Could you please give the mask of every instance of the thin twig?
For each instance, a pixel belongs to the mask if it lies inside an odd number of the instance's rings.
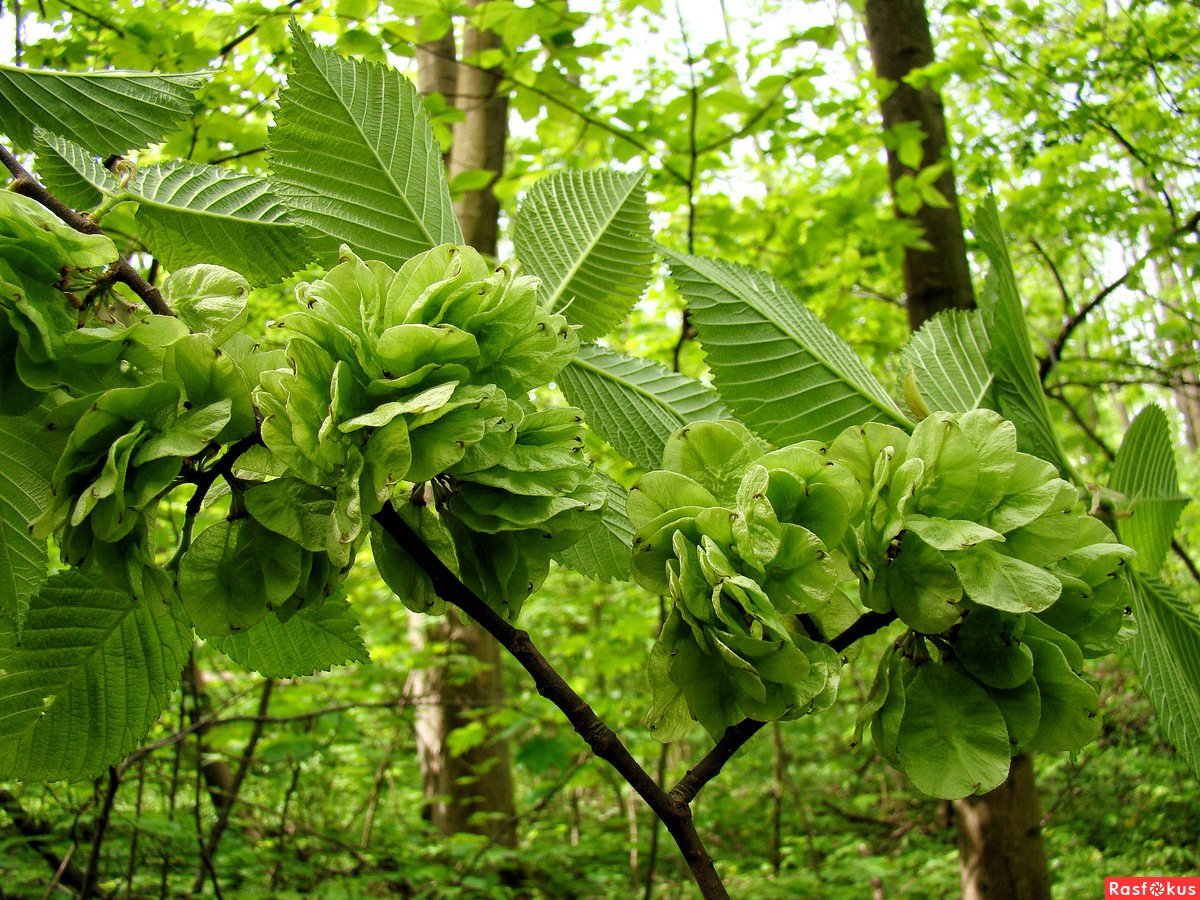
[[[696,766],[689,770],[670,791],[671,796],[681,803],[690,803],[704,786],[720,773],[725,764],[751,737],[764,727],[765,723],[750,719],[746,719],[728,728],[717,743]]]
[[[1172,231],[1161,246],[1153,246],[1135,260],[1122,275],[1105,286],[1085,304],[1065,321],[1059,333],[1052,343],[1046,356],[1039,364],[1039,381],[1043,383],[1060,358],[1065,345],[1075,331],[1087,318],[1096,309],[1114,292],[1126,283],[1145,262],[1184,235],[1197,233],[1200,228],[1200,211],[1192,214],[1185,223]]]
[[[70,208],[51,193],[27,171],[6,147],[0,146],[0,160],[15,178],[10,188],[17,193],[35,200],[55,214],[65,223],[81,233],[90,234],[103,234],[101,227],[92,220]],[[129,287],[146,305],[152,312],[161,315],[174,315],[159,291],[134,269],[124,257],[119,257],[109,268],[108,277]]]
[[[108,769],[108,779],[103,802],[95,826],[95,832],[83,885],[80,890],[80,900],[90,900],[95,894],[101,848],[105,839],[120,780],[116,769],[110,765]]]
[[[256,720],[243,751],[230,789],[225,795],[207,842],[207,856],[210,861],[215,858],[220,842],[229,823],[230,815],[252,763],[255,751],[264,731],[265,723]],[[259,719],[266,716],[274,683],[273,679],[266,679],[263,685],[258,710]],[[203,887],[206,872],[202,866],[193,884],[192,893],[198,893]]]
[[[0,787],[0,808],[9,818],[17,832],[25,838],[30,848],[37,852],[57,874],[62,884],[76,890],[82,889],[85,881],[85,873],[67,857],[61,857],[49,848],[48,839],[52,832],[50,826],[36,819],[26,811],[16,796],[6,789]],[[107,896],[98,890],[93,890],[93,896],[102,898]]]

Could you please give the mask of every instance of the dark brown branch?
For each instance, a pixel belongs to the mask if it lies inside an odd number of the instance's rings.
[[[897,616],[895,612],[881,613],[873,611],[868,611],[845,630],[828,642],[831,648],[840,653],[857,641],[878,631],[896,620]]]
[[[704,786],[721,772],[722,768],[736,753],[739,749],[763,727],[765,723],[750,719],[746,719],[727,729],[712,750],[671,789],[670,796],[680,803],[690,803]],[[857,641],[876,632],[897,619],[897,614],[868,611],[844,631],[827,642],[830,647],[840,653]]]
[[[17,193],[28,197],[40,203],[60,218],[65,223],[84,234],[102,234],[103,230],[98,224],[67,206],[50,192],[27,171],[6,147],[0,146],[0,160],[13,175],[14,181],[11,187]],[[122,256],[109,267],[109,276],[115,281],[127,285],[146,305],[154,313],[167,316],[174,315],[163,299],[160,292],[136,271]]]
[[[474,619],[514,657],[531,676],[539,693],[554,703],[596,755],[615,769],[665,824],[679,848],[705,898],[727,898],[728,894],[695,827],[689,807],[668,795],[633,757],[621,741],[541,654],[527,633],[514,627],[461,582],[425,544],[391,506],[386,506],[374,519],[426,573],[438,595]]]
[[[679,803],[689,803],[707,783],[719,774],[723,767],[741,747],[767,723],[749,719],[745,720],[727,728],[713,749],[672,788],[670,794]]]

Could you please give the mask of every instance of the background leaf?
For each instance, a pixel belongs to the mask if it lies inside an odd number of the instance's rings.
[[[20,643],[0,656],[0,780],[50,781],[86,779],[117,763],[141,742],[179,682],[193,635],[176,611],[155,600],[136,600],[126,593],[98,585],[97,580],[71,570],[52,577],[32,600]]]
[[[675,282],[686,299],[720,394],[733,411],[762,436],[780,445],[806,439],[831,440],[846,427],[874,420],[912,427],[900,409],[849,346],[822,323],[773,277],[752,269],[664,250]]]
[[[396,71],[376,64],[342,58],[332,51],[320,48],[293,22],[293,70],[281,95],[270,147],[272,180],[279,196],[292,211],[293,220],[315,231],[314,246],[332,256],[343,242],[362,258],[381,260],[394,267],[434,245],[461,242],[462,235],[452,207],[441,155],[416,88]]]
[[[601,527],[589,529],[575,544],[559,552],[555,558],[559,562],[591,578],[603,581],[617,580],[626,582],[630,576],[630,557],[632,545],[633,530],[626,513],[627,490],[609,476],[596,472],[605,486],[608,497],[601,519]]]
[[[926,321],[902,349],[901,370],[912,378],[922,400],[929,411],[965,412],[986,405],[993,379],[988,360],[990,342],[979,312],[949,309]]]
[[[47,576],[46,540],[35,540],[29,533],[29,524],[46,510],[50,491],[50,479],[57,458],[48,445],[46,431],[24,417],[0,417],[0,629],[13,628],[18,634],[30,600]]]
[[[974,228],[977,240],[991,262],[992,268],[980,298],[980,306],[992,345],[991,364],[994,375],[994,395],[998,411],[1014,423],[1018,431],[1019,449],[1052,463],[1066,480],[1076,480],[1051,423],[1029,340],[1029,334],[1015,276],[1005,243],[995,203],[990,198],[977,213]]]
[[[269,615],[248,630],[219,638],[211,643],[235,662],[268,678],[288,678],[309,675],[348,663],[369,661],[367,650],[357,630],[359,623],[348,602],[342,598],[330,598],[314,609],[302,609],[284,623],[276,615]]]
[[[517,214],[514,230],[515,252],[524,269],[542,279],[540,298],[553,311],[563,313],[571,323],[580,325],[580,339],[586,341],[602,337],[620,322],[645,289],[652,272],[653,252],[650,240],[650,220],[641,173],[625,174],[608,171],[567,171],[542,179],[526,195]]]
[[[1160,407],[1152,405],[1143,409],[1133,421],[1120,446],[1108,486],[1123,494],[1129,517],[1116,519],[1117,530],[1122,542],[1136,550],[1138,554],[1132,564],[1141,571],[1155,576],[1162,569],[1180,514],[1189,501],[1180,494],[1174,454],[1167,417]]]
[[[271,185],[263,178],[209,166],[177,161],[140,170],[131,193],[139,203],[137,217],[142,237],[150,250],[167,268],[174,270],[202,262],[213,263],[238,271],[256,286],[276,283],[306,264],[311,259],[302,231],[291,223],[285,206],[271,193]]]
[[[1195,773],[1200,774],[1200,617],[1179,599],[1167,584],[1155,576],[1135,572],[1135,613],[1138,626],[1133,644],[1136,663],[1143,686],[1158,712],[1159,720],[1168,739]]]
[[[0,127],[20,148],[34,149],[34,123],[68,139],[98,155],[120,154],[156,143],[173,130],[192,110],[195,92],[204,85],[207,73],[157,74],[142,72],[102,71],[82,73],[35,70],[0,65]]]
[[[675,373],[652,361],[628,356],[594,345],[582,345],[574,361],[558,375],[557,382],[570,402],[584,410],[590,427],[628,459],[647,469],[659,468],[666,439],[680,427],[693,421],[726,418],[728,414],[715,391],[697,380]]]

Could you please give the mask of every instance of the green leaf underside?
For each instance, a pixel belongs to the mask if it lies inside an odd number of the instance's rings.
[[[47,781],[88,778],[115,764],[138,745],[177,686],[191,642],[191,631],[174,611],[156,601],[138,601],[123,592],[97,586],[95,580],[73,571],[56,575],[46,583],[31,604],[20,645],[0,658],[0,780]]]
[[[515,252],[524,270],[541,278],[540,298],[550,310],[563,313],[572,324],[580,325],[579,338],[586,342],[603,336],[620,322],[645,289],[652,271],[653,252],[650,240],[650,218],[642,182],[643,173],[622,174],[608,171],[570,172],[556,174],[538,182],[522,202],[514,227]]]
[[[379,259],[396,268],[419,252],[442,243],[461,243],[462,235],[453,210],[441,155],[416,88],[398,72],[373,63],[343,59],[332,51],[320,48],[293,23],[293,65],[271,133],[270,162],[274,190],[292,211],[292,219],[316,232],[312,242],[321,251],[332,256],[343,242],[362,258]]]
[[[586,530],[576,543],[558,552],[555,558],[561,563],[591,578],[604,581],[616,580],[627,581],[630,576],[630,556],[634,531],[626,515],[626,489],[614,480],[602,473],[597,473],[604,484],[608,496],[599,527]]]
[[[980,300],[992,347],[991,362],[995,380],[994,394],[999,412],[1016,424],[1020,441],[1020,448],[1053,464],[1064,478],[1071,480],[1071,470],[1050,421],[1045,398],[1030,344],[1028,330],[1013,268],[1008,254],[994,201],[988,200],[975,216],[974,231],[992,266],[990,277]]]
[[[137,216],[143,237],[153,254],[172,270],[203,262],[215,263],[237,271],[257,286],[278,282],[305,264],[309,257],[302,231],[289,220],[286,208],[271,192],[271,186],[264,178],[178,161],[141,170],[133,192],[140,205]]]
[[[984,405],[992,385],[992,375],[987,361],[990,348],[988,336],[979,312],[951,309],[938,314],[923,324],[902,350],[902,373],[911,372],[920,394],[928,409],[933,411],[966,412]]]
[[[362,639],[357,630],[359,623],[346,599],[330,598],[316,608],[302,609],[284,623],[276,616],[270,615],[248,630],[217,639],[211,644],[235,662],[267,678],[293,678],[330,670],[334,666],[368,661],[369,657]]]
[[[1116,519],[1120,540],[1138,552],[1133,565],[1147,574],[1157,574],[1162,568],[1179,517],[1189,500],[1180,495],[1174,454],[1167,417],[1159,406],[1148,406],[1138,414],[1124,438],[1116,458],[1109,484],[1112,489],[1124,495],[1130,516]]]
[[[876,421],[910,426],[903,413],[850,347],[818,319],[771,276],[755,270],[665,250],[675,282],[686,299],[720,394],[734,412],[768,440],[781,444],[808,439],[833,440],[845,427]]]
[[[557,381],[570,402],[584,410],[589,424],[596,432],[630,460],[647,469],[659,468],[667,439],[682,426],[698,420],[727,418],[728,414],[715,391],[697,380],[675,373],[652,361],[630,357],[595,345],[582,345],[574,361],[558,375]]]
[[[1158,712],[1159,720],[1169,740],[1195,773],[1200,776],[1200,617],[1179,599],[1167,584],[1155,576],[1135,574],[1135,613],[1138,626],[1134,641],[1135,660],[1143,686]]]
[[[34,128],[38,175],[47,188],[68,205],[77,210],[89,209],[98,205],[106,194],[116,194],[120,187],[118,180],[105,168],[100,160],[75,143],[55,134],[46,131],[39,126]]]
[[[21,625],[30,600],[46,577],[47,555],[45,540],[36,540],[29,534],[29,524],[43,512],[48,501],[51,477],[56,459],[48,451],[44,432],[27,419],[15,417],[0,417],[0,629]]]
[[[263,178],[211,166],[175,161],[140,169],[132,185],[123,188],[98,160],[77,145],[60,137],[39,132],[39,171],[68,204],[81,209],[96,206],[105,193],[139,203],[137,218],[147,248],[169,269],[174,270],[201,263],[214,263],[239,272],[257,287],[278,282],[306,264],[311,257],[302,230],[289,221],[286,207],[271,193],[271,185]]]
[[[0,127],[20,148],[33,149],[35,123],[86,148],[90,152],[104,156],[156,144],[190,113],[196,91],[203,86],[205,73],[162,74],[110,71],[79,73],[56,72],[0,66]]]

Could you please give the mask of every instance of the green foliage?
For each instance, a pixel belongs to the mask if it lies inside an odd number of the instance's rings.
[[[35,125],[33,147],[37,157],[37,173],[43,183],[60,199],[74,209],[93,209],[107,197],[116,197],[122,188],[120,182],[114,174],[104,167],[101,160],[91,155],[80,145]]]
[[[905,771],[919,789],[934,796],[956,797],[989,791],[1002,783],[1008,774],[1010,750],[1005,734],[1005,722],[999,710],[980,686],[945,666],[925,664],[906,687],[904,713],[897,736],[897,753]]]
[[[666,251],[673,277],[687,301],[720,392],[733,411],[770,440],[781,443],[807,439],[830,440],[848,425],[871,421],[906,424],[908,420],[851,348],[824,325],[773,278],[764,273],[716,261]]]
[[[177,127],[190,111],[205,73],[172,75],[116,71],[77,73],[40,71],[0,66],[0,113],[6,133],[17,145],[30,150],[35,143],[35,126],[62,136],[100,155],[118,154],[157,142]]]
[[[274,284],[299,268],[311,257],[302,232],[289,221],[286,209],[273,195],[271,186],[265,179],[220,168],[178,161],[150,166],[131,172],[121,183],[84,149],[61,137],[39,131],[39,169],[49,186],[74,207],[84,209],[106,203],[131,200],[138,203],[137,223],[144,241],[152,253],[172,270],[200,263],[215,263],[241,272],[256,285]]]
[[[910,630],[901,653],[881,660],[870,715],[880,752],[924,790],[946,798],[990,790],[1005,779],[1009,756],[1027,749],[1074,750],[1097,737],[1096,693],[1079,675],[1084,658],[1112,651],[1129,593],[1122,566],[1133,553],[1086,513],[1073,486],[1055,477],[1051,465],[1017,450],[1016,428],[993,411],[978,409],[961,414],[931,413],[909,433],[878,422],[846,429],[829,445],[806,441],[765,453],[746,428],[733,422],[696,423],[677,432],[666,444],[662,469],[646,474],[632,489],[628,509],[635,529],[633,575],[648,590],[671,595],[672,608],[648,666],[655,698],[649,725],[665,740],[685,734],[690,712],[714,737],[743,718],[787,719],[832,702],[837,662],[820,657],[828,648],[804,635],[791,617],[806,616],[822,634],[836,634],[863,609],[841,587],[856,576],[860,602],[877,613],[897,616]],[[962,740],[945,744],[937,735],[962,734]]]
[[[627,490],[610,477],[598,472],[599,479],[607,494],[601,516],[601,528],[589,528],[581,534],[575,543],[559,551],[554,557],[557,561],[589,577],[602,581],[616,580],[625,582],[630,576],[630,558],[633,530],[626,513]]]
[[[29,525],[40,513],[47,503],[54,460],[53,444],[45,440],[45,434],[26,418],[1,416],[0,421],[0,625],[19,634],[30,601],[46,577],[47,553],[45,541],[34,538],[29,532]]]
[[[18,643],[10,630],[0,634],[0,705],[0,778],[49,782],[94,773],[117,762],[136,747],[156,719],[178,682],[191,642],[190,630],[174,606],[151,594],[136,598],[122,589],[114,589],[99,578],[66,571],[46,581],[32,602]],[[96,714],[96,702],[103,702],[103,715]]]
[[[379,575],[412,610],[441,611],[430,577],[371,517],[389,505],[469,588],[510,620],[549,574],[551,557],[597,580],[632,579],[670,602],[650,659],[650,728],[658,739],[686,739],[696,719],[714,739],[742,719],[789,720],[832,707],[845,662],[828,644],[870,610],[908,629],[883,654],[859,726],[871,725],[877,752],[932,795],[954,798],[998,785],[1017,751],[1075,751],[1101,734],[1096,690],[1082,675],[1084,660],[1109,653],[1126,618],[1125,561],[1138,550],[1138,656],[1170,737],[1195,758],[1195,617],[1155,579],[1181,507],[1165,420],[1151,412],[1136,420],[1111,479],[1121,543],[1085,511],[1042,393],[1014,271],[993,207],[981,211],[975,231],[994,268],[981,313],[951,313],[929,322],[899,358],[910,417],[845,342],[803,304],[794,280],[667,250],[717,387],[586,341],[608,335],[646,287],[652,260],[643,174],[560,173],[529,190],[513,227],[521,267],[490,264],[461,241],[432,128],[414,86],[390,69],[337,56],[293,26],[293,64],[271,135],[271,171],[266,177],[178,160],[105,170],[97,158],[126,133],[137,102],[159,138],[180,119],[176,101],[195,80],[81,76],[78,99],[62,101],[76,77],[4,69],[0,90],[19,143],[38,152],[40,174],[69,204],[126,225],[116,203],[136,201],[135,236],[171,273],[160,287],[178,319],[134,311],[101,268],[117,258],[108,238],[78,235],[24,198],[0,194],[0,346],[3,350],[0,557],[12,561],[0,586],[1,778],[80,778],[121,760],[165,707],[195,632],[240,666],[288,680],[367,657],[358,622],[389,604],[345,600],[344,583],[368,533]],[[811,74],[771,74],[744,88],[736,65],[711,46],[695,61],[696,91],[710,100],[686,134],[654,120],[649,99],[626,110],[664,150],[650,186],[657,195],[702,184],[703,160],[813,99]],[[818,272],[839,302],[879,262],[849,262],[831,279],[815,259],[875,216],[835,193],[820,238],[794,233],[800,213],[781,225],[790,265]],[[587,671],[608,706],[631,694],[627,662],[644,651],[655,605],[638,593],[616,617],[583,623],[571,637],[598,668],[612,644],[625,641],[619,689]],[[284,348],[264,348],[247,328],[250,287],[276,285],[316,255],[331,268],[299,287],[300,307],[277,322]],[[539,408],[531,392],[554,381],[627,462],[648,470],[629,493],[585,461],[583,415],[573,407]],[[559,25],[557,11],[531,31],[498,3],[478,13],[503,32],[507,44],[476,63],[530,66],[521,42]],[[227,21],[195,23],[194,41],[282,31],[277,17],[243,23],[236,8]],[[548,98],[574,78],[570,29],[548,35],[568,62],[520,91]],[[294,734],[263,750],[265,765],[305,763],[321,752],[316,737]],[[564,765],[576,743],[556,736],[523,748],[529,765]],[[899,203],[939,205],[934,166],[914,175]],[[497,883],[458,874],[473,864],[425,876],[495,894]],[[880,258],[921,241],[893,221],[885,236]],[[44,537],[79,571],[46,578]],[[378,58],[386,44],[367,29],[342,39]],[[18,96],[32,84],[56,94],[44,115]],[[124,705],[103,718],[85,700],[119,695]],[[427,38],[448,15],[419,4]],[[449,741],[466,749],[484,732],[473,722]],[[370,4],[341,4],[339,17],[370,18]],[[858,336],[885,334],[873,317],[859,315]],[[782,138],[760,147],[765,160],[780,159]],[[252,124],[232,144],[247,151],[257,136]],[[794,40],[829,46],[827,30]],[[746,231],[706,237],[737,246]],[[725,197],[723,215],[747,216]],[[169,99],[140,93],[147,82]]]
[[[423,528],[468,584],[511,617],[545,576],[552,552],[564,551],[595,522],[610,492],[583,458],[582,419],[574,408],[537,411],[528,396],[569,362],[579,342],[566,320],[539,307],[536,281],[505,267],[493,268],[469,247],[442,246],[408,259],[398,272],[381,262],[363,263],[350,252],[324,278],[300,288],[305,307],[278,323],[288,337],[284,350],[260,350],[244,329],[250,285],[274,282],[308,262],[306,243],[271,192],[296,186],[179,162],[150,166],[116,180],[82,147],[58,135],[39,132],[46,172],[80,206],[137,200],[141,237],[172,271],[162,293],[179,318],[137,312],[105,287],[97,267],[116,259],[111,240],[68,229],[35,202],[4,194],[3,338],[14,360],[5,376],[4,411],[31,416],[4,420],[14,438],[11,462],[22,467],[5,510],[4,549],[18,556],[3,600],[12,653],[24,653],[42,626],[37,600],[20,644],[15,630],[45,571],[43,539],[53,535],[65,561],[116,589],[131,611],[147,608],[185,629],[184,622],[241,662],[281,678],[365,658],[353,613],[336,595],[366,534],[365,521],[388,502],[424,517]],[[332,77],[349,105],[357,78],[384,76],[403,104],[416,95],[399,76],[345,62],[298,37],[308,63],[300,63],[277,135],[281,159],[306,126],[304,99]],[[617,504],[579,564],[607,577],[622,574],[613,557],[628,533]],[[381,571],[396,583],[411,581],[405,602],[427,609],[432,589],[404,553],[377,540]],[[165,568],[157,522],[165,497],[191,486],[182,533]],[[407,185],[418,166],[443,203],[441,231],[456,236],[438,156],[430,153],[387,171]],[[111,741],[58,761],[52,777],[80,777],[116,760],[129,747]],[[178,679],[153,678],[137,695],[146,710],[161,708]],[[57,700],[38,741],[82,715],[82,707]],[[46,426],[64,438],[53,459],[39,460],[26,448]],[[98,666],[91,692],[125,691],[123,669]],[[218,478],[230,493],[223,520],[201,512]],[[125,742],[136,741],[154,719],[148,715],[115,721]],[[29,754],[11,758],[11,773],[41,777]],[[271,456],[239,469],[247,449],[261,441]],[[432,141],[414,107],[407,117],[413,135]],[[6,676],[14,686],[27,657],[11,656]],[[67,623],[75,593],[52,595]],[[12,729],[32,716],[22,705]],[[91,107],[83,100],[76,114],[86,121]],[[80,595],[79,616],[95,601]],[[23,693],[12,702],[41,701]]]
[[[534,412],[523,395],[549,380],[570,360],[579,342],[562,317],[546,313],[538,304],[535,281],[503,266],[494,270],[471,247],[443,246],[412,257],[399,271],[349,255],[324,278],[301,289],[306,309],[288,315],[278,324],[290,336],[286,352],[292,368],[267,373],[255,397],[263,413],[262,440],[297,478],[328,497],[330,531],[323,549],[344,559],[364,529],[364,522],[395,495],[400,511],[421,520],[421,534],[454,551],[447,563],[486,599],[512,616],[545,576],[550,552],[568,543],[603,503],[605,490],[591,475],[582,456],[581,419],[574,409]],[[405,553],[380,535],[373,544],[387,579],[407,603],[422,611],[435,605],[432,588]]]
[[[993,380],[989,359],[991,350],[989,337],[979,312],[952,309],[941,312],[924,323],[902,350],[902,365],[905,370],[904,395],[910,410],[916,418],[922,418],[931,411],[941,411],[963,413],[988,404]]]
[[[1140,412],[1131,425],[1120,448],[1107,486],[1121,496],[1116,505],[1117,529],[1123,541],[1139,553],[1134,566],[1151,576],[1162,569],[1181,513],[1189,501],[1180,491],[1168,421],[1160,406],[1149,406]]]
[[[264,179],[217,168],[176,161],[139,170],[130,191],[123,196],[139,202],[137,221],[149,250],[172,270],[200,263],[213,263],[240,272],[255,286],[276,283],[306,263],[309,257],[302,232],[290,222],[287,212]]]
[[[1134,647],[1135,656],[1146,691],[1158,709],[1163,728],[1171,741],[1194,771],[1200,771],[1200,674],[1200,617],[1179,599],[1169,587],[1156,576],[1138,574],[1135,578],[1135,610],[1138,626]]]
[[[822,444],[796,445],[766,454],[745,427],[731,421],[698,422],[677,431],[665,446],[662,469],[644,475],[631,490],[628,507],[635,533],[632,574],[646,590],[671,595],[672,608],[650,658],[649,669],[654,701],[648,724],[660,741],[683,736],[694,717],[716,738],[744,717],[765,721],[792,718],[830,706],[836,695],[840,661],[830,648],[796,632],[793,617],[802,613],[822,621],[854,616],[854,604],[838,589],[839,571],[829,549],[839,544],[861,497],[849,471],[826,460]]]
[[[1004,240],[995,203],[989,200],[977,213],[974,226],[977,238],[988,256],[992,269],[980,299],[981,308],[991,342],[990,364],[994,375],[993,387],[996,409],[1015,423],[1021,449],[1053,464],[1062,476],[1071,478],[1071,470],[1049,418],[1044,392],[1040,383],[1029,342],[1029,334],[1015,276]]]
[[[644,468],[654,468],[660,463],[667,438],[682,425],[695,421],[723,418],[726,411],[715,391],[695,379],[675,373],[652,361],[628,356],[594,345],[582,345],[572,363],[559,374],[558,381],[568,399],[586,411],[592,427],[617,450],[631,461]]]
[[[361,256],[398,266],[418,253],[439,244],[458,243],[462,238],[441,164],[441,151],[435,143],[417,89],[397,72],[378,65],[346,59],[319,47],[293,22],[293,70],[279,100],[280,108],[271,136],[270,152],[272,183],[277,194],[291,211],[291,218],[307,229],[315,247],[326,258],[333,258],[342,243]]]
[[[1181,496],[1167,418],[1158,406],[1149,406],[1137,415],[1118,451],[1109,486],[1118,494],[1115,511],[1118,534],[1139,553],[1133,560],[1137,630],[1134,642],[1135,659],[1146,691],[1158,710],[1164,731],[1195,772],[1200,772],[1200,628],[1200,617],[1158,576],[1187,498]]]
[[[543,281],[538,293],[543,304],[579,327],[580,341],[600,339],[622,321],[644,290],[651,274],[653,255],[649,240],[650,220],[641,173],[626,175],[603,171],[559,173],[539,181],[523,200],[513,229],[517,257],[529,271],[536,272]]]
[[[267,678],[294,678],[329,670],[335,666],[368,661],[368,654],[358,630],[359,623],[347,601],[338,597],[299,611],[285,623],[278,617],[265,617],[251,628],[216,639],[214,646],[236,663]]]

